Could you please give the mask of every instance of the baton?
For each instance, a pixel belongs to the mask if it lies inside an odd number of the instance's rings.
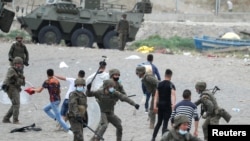
[[[127,97],[132,97],[137,96],[135,94],[134,95],[130,95]]]
[[[105,139],[101,136],[95,131],[91,128],[84,122],[83,121],[82,119],[81,121],[78,122],[80,122],[86,127],[90,130],[96,135],[97,135],[99,139],[103,140]]]
[[[103,59],[104,57],[104,59],[97,70],[93,78],[89,84],[91,84],[94,80],[100,69],[102,65],[102,63],[104,63],[106,58],[108,57],[106,56],[102,56]]]

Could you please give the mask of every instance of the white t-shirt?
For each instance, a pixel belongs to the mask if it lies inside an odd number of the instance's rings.
[[[103,72],[101,73],[96,75],[96,76],[92,83],[91,88],[92,91],[95,91],[102,87],[103,83],[103,81],[109,79],[109,73],[105,72]],[[96,73],[94,73],[90,75],[86,80],[86,84],[89,84],[92,80]]]
[[[69,87],[67,92],[65,96],[65,99],[69,99],[69,96],[70,92],[71,92],[75,90],[75,82],[74,84],[75,78],[67,78],[66,76],[66,81],[70,82],[69,83]]]

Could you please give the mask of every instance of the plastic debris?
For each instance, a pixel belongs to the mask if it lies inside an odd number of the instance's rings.
[[[59,66],[59,68],[68,68],[68,66],[65,62],[61,62]]]
[[[124,58],[127,59],[140,59],[140,57],[136,55],[131,55],[131,56]]]
[[[137,49],[135,50],[142,53],[147,53],[154,52],[154,47],[142,46]]]
[[[191,54],[191,52],[183,52],[183,55],[188,56],[192,55]]]
[[[240,109],[238,108],[232,108],[232,110],[236,112],[240,112]]]

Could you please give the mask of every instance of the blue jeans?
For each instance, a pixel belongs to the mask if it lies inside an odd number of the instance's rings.
[[[56,119],[63,128],[66,132],[67,130],[68,132],[69,128],[68,126],[62,118],[59,111],[59,106],[60,102],[59,100],[57,101],[52,102],[44,107],[44,109],[43,109],[48,116],[55,120]]]
[[[145,108],[147,111],[149,108],[149,102],[151,95],[151,93],[149,92],[147,92],[146,88],[142,83],[142,90],[145,95],[146,95]]]
[[[65,117],[68,111],[69,107],[68,108],[68,103],[69,99],[65,99],[61,107],[61,115]]]

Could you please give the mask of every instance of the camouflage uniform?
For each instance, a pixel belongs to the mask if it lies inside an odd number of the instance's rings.
[[[123,17],[118,23],[116,29],[119,35],[119,48],[120,50],[124,50],[126,43],[129,33],[129,23],[126,19],[127,15],[125,14],[123,14],[122,17]]]
[[[83,135],[83,122],[86,122],[87,120],[86,112],[87,106],[87,99],[86,95],[82,92],[76,90],[72,92],[71,91],[69,98],[69,111],[68,116],[71,127],[71,129],[74,134],[74,141],[82,141],[84,140]],[[75,85],[85,85],[85,80],[81,78],[79,78],[75,80]]]
[[[167,132],[164,133],[160,141],[202,141],[201,139],[194,136],[192,134],[188,132],[186,134],[182,135],[178,132],[179,130],[179,126],[183,123],[187,122],[188,124],[189,120],[188,117],[184,115],[179,115],[175,117],[174,121],[174,125],[172,129]]]
[[[217,103],[216,99],[210,90],[206,90],[206,83],[204,82],[197,82],[195,88],[196,86],[196,90],[202,95],[200,95],[200,99],[199,99],[194,103],[198,106],[200,104],[202,104],[205,113],[202,115],[201,116],[206,119],[205,120],[202,126],[204,137],[205,140],[207,140],[208,136],[208,125],[218,125],[220,119],[224,113],[225,112],[224,109],[220,108]],[[229,116],[227,122],[229,122],[231,115],[227,115]]]
[[[27,67],[29,60],[29,53],[25,45],[21,42],[16,41],[18,42],[14,43],[13,43],[9,51],[8,55],[11,67],[13,64],[12,62],[15,57],[17,57],[17,56],[22,58],[23,60],[24,65],[26,65]],[[22,37],[18,36],[16,37],[17,41],[19,38],[22,39]]]
[[[121,93],[122,94],[127,95],[123,87],[123,86],[120,81],[119,82],[119,77],[115,77],[118,78],[118,79],[115,79],[114,75],[116,74],[120,76],[120,71],[117,69],[111,69],[110,71],[109,69],[109,74],[110,78],[109,80],[114,82],[115,86],[114,85],[115,90]],[[99,123],[98,127],[97,127],[96,131],[100,130],[100,129],[104,123]],[[95,137],[94,135],[91,139],[91,141],[93,141]],[[115,100],[117,101],[120,99],[118,98]]]
[[[152,129],[154,128],[155,120],[155,113],[153,111],[154,95],[156,91],[157,87],[157,86],[159,82],[155,77],[153,74],[150,74],[146,73],[146,70],[144,66],[138,66],[136,69],[136,74],[141,75],[143,75],[141,80],[144,86],[146,87],[147,91],[148,92],[152,94],[152,96],[150,104],[149,113],[148,113],[150,120],[150,128]]]
[[[117,130],[116,132],[117,140],[117,141],[121,141],[122,139],[122,131],[123,129],[121,124],[121,120],[118,116],[114,114],[114,107],[118,99],[122,101],[124,101],[132,105],[137,109],[139,108],[139,105],[137,104],[132,100],[126,96],[115,90],[116,91],[110,92],[108,91],[108,87],[114,87],[115,83],[111,80],[105,80],[102,88],[96,91],[90,91],[90,88],[88,88],[87,93],[86,91],[87,96],[93,96],[97,98],[100,106],[101,112],[101,127],[96,131],[98,135],[103,136],[108,126],[109,122],[115,126]],[[97,136],[95,140],[99,140],[99,138]]]
[[[18,69],[15,65],[18,64],[23,65],[23,62],[21,58],[20,57],[16,57],[13,61],[14,66],[11,66],[8,70],[7,75],[3,83],[4,86],[5,84],[8,88],[6,91],[12,103],[12,105],[4,117],[3,120],[4,123],[10,123],[10,119],[12,115],[13,117],[13,123],[17,123],[20,121],[18,120],[20,105],[20,98],[21,86],[24,86],[25,84],[25,78],[23,74],[22,73],[22,67]]]

